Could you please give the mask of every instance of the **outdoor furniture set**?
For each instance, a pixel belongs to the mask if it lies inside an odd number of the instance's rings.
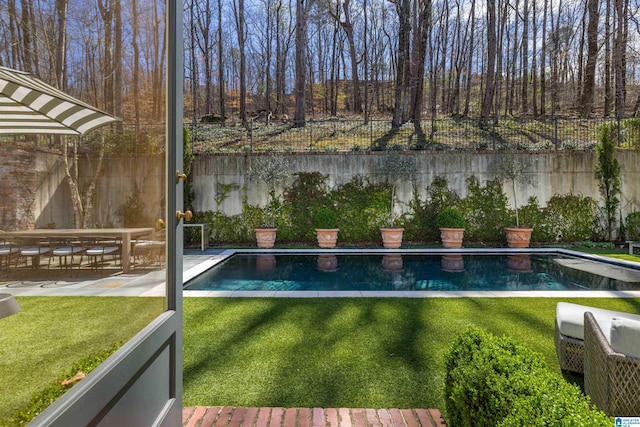
[[[584,383],[585,393],[591,396],[592,403],[610,416],[640,416],[640,315],[608,310],[568,303],[559,302],[556,311],[555,336],[555,345],[561,369],[572,372],[584,374]]]
[[[0,268],[8,268],[12,266],[17,269],[21,262],[36,269],[41,268],[43,258],[48,268],[56,267],[66,269],[75,266],[79,269],[83,266],[83,260],[86,256],[88,263],[84,266],[93,269],[104,268],[106,260],[119,263],[125,273],[130,271],[132,257],[134,263],[141,263],[147,259],[150,253],[156,262],[161,261],[165,246],[164,237],[156,234],[153,228],[140,228],[134,229],[122,228],[120,229],[101,229],[28,230],[20,232],[5,232],[0,235]],[[57,259],[57,263],[51,262]]]

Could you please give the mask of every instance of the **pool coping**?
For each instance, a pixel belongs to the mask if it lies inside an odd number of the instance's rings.
[[[183,297],[258,298],[508,298],[615,298],[640,298],[640,290],[636,291],[228,291],[183,290]],[[405,249],[347,249],[341,248],[329,249],[227,249],[205,260],[183,273],[183,285],[214,266],[237,254],[267,254],[271,255],[284,254],[332,255],[347,254],[367,255],[372,254],[400,254],[463,255],[486,254],[508,255],[541,253],[548,254],[561,254],[623,267],[640,270],[640,262],[617,259],[560,248],[472,248],[450,249],[437,248]]]

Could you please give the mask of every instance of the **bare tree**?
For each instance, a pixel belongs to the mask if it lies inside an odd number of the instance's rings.
[[[356,45],[354,33],[354,27],[351,19],[350,0],[343,0],[342,3],[338,0],[336,10],[338,13],[334,13],[331,7],[326,8],[332,16],[339,24],[345,33],[349,48],[349,54],[351,71],[353,107],[353,111],[358,113],[362,112],[362,102],[360,82],[358,71],[358,56],[356,50]],[[340,4],[342,7],[342,13],[339,14]],[[343,15],[345,19],[341,19]]]
[[[587,63],[586,63],[582,97],[582,115],[586,117],[591,114],[593,107],[594,100],[595,78],[596,65],[598,52],[598,42],[597,37],[599,17],[598,4],[598,0],[589,0],[587,6],[589,18],[587,33]]]
[[[224,73],[224,63],[223,47],[222,24],[222,5],[221,0],[218,0],[217,4],[218,8],[218,75],[219,97],[220,118],[223,123],[226,119],[226,85]]]
[[[394,3],[400,21],[398,35],[398,43],[396,73],[394,93],[394,107],[393,112],[392,127],[397,128],[401,126],[405,119],[406,94],[405,90],[410,56],[410,35],[411,31],[410,14],[410,0],[396,0]]]
[[[295,108],[294,121],[296,127],[304,127],[306,118],[306,90],[307,42],[307,15],[306,6],[310,0],[296,0],[296,13],[295,38],[296,42],[295,57],[295,83],[294,87],[295,97]]]
[[[613,60],[615,80],[615,108],[616,116],[620,118],[624,116],[625,112],[626,90],[626,51],[628,32],[628,0],[613,0],[616,20],[616,29],[613,50]]]
[[[244,0],[238,0],[233,2],[233,8],[236,24],[240,61],[239,74],[240,86],[239,113],[240,119],[245,127],[247,126],[247,108],[246,104],[247,98],[247,90],[246,88],[247,78],[245,44],[246,35],[245,12]]]
[[[497,48],[496,33],[496,9],[495,0],[487,0],[487,65],[485,77],[486,83],[482,102],[481,113],[481,118],[489,118],[494,99],[495,77],[495,69]]]

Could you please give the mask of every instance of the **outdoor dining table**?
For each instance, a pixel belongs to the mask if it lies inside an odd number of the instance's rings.
[[[16,231],[10,231],[2,233],[2,237],[8,237],[29,239],[34,238],[43,238],[43,239],[56,237],[58,238],[93,237],[116,238],[121,240],[122,244],[122,269],[124,274],[130,272],[130,263],[131,241],[137,238],[149,235],[155,231],[150,227],[148,228],[115,228],[93,229],[36,229]]]

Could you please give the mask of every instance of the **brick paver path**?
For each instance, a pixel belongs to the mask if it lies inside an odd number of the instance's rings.
[[[339,408],[277,408],[265,407],[259,408],[251,407],[223,407],[219,406],[211,407],[198,406],[183,408],[183,427],[354,427],[447,427],[438,409],[361,409]]]

